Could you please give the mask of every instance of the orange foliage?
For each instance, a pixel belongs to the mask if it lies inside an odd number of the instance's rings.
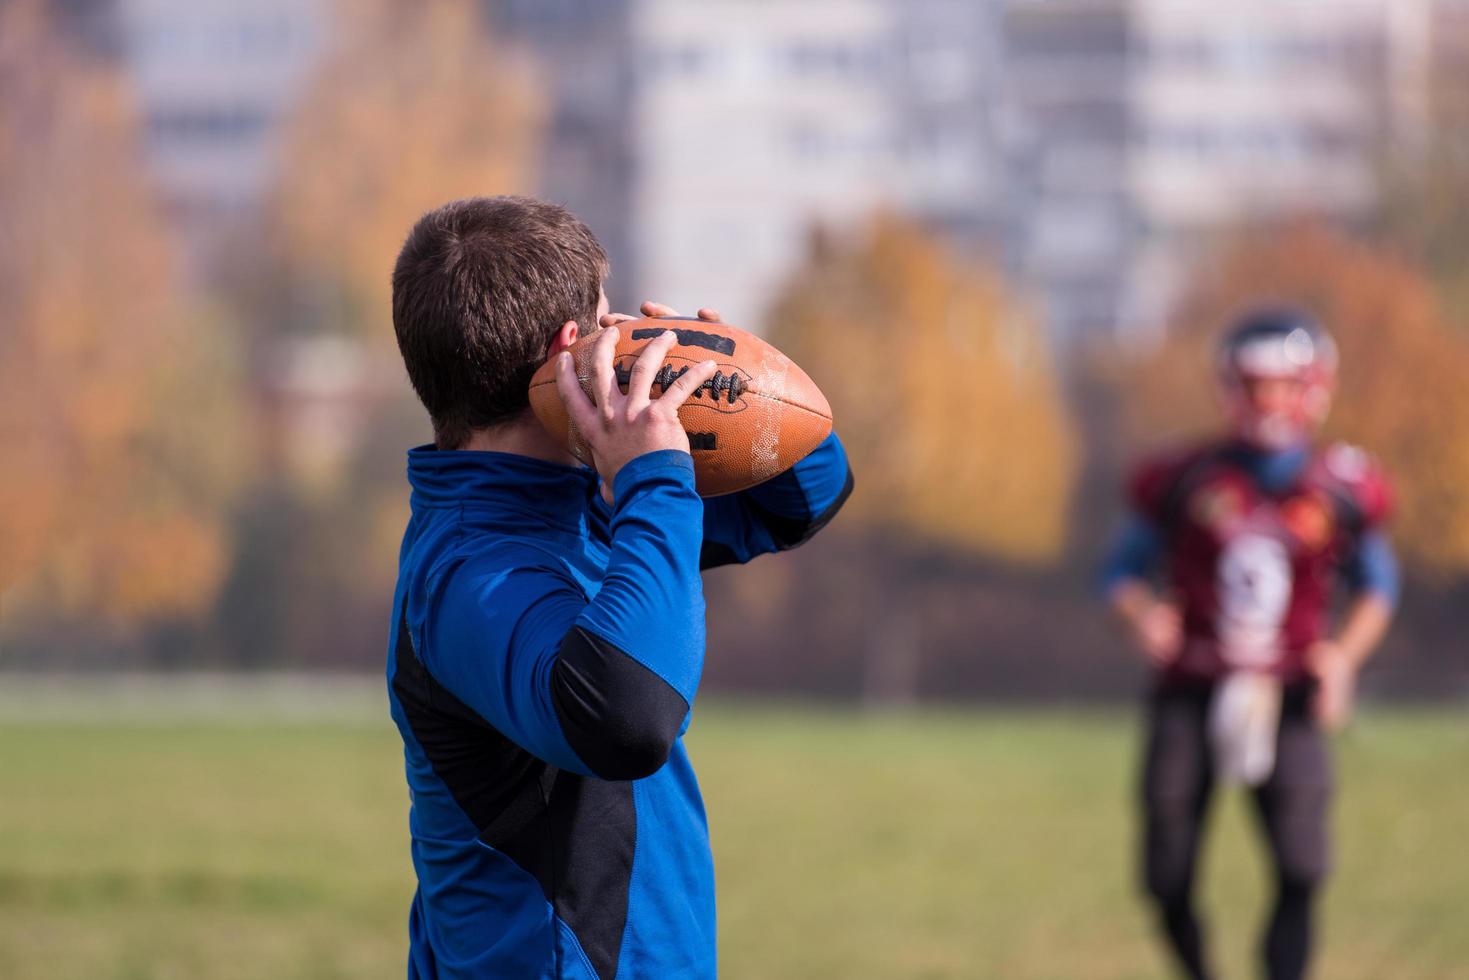
[[[1444,570],[1469,569],[1469,500],[1463,493],[1469,474],[1469,338],[1446,325],[1424,276],[1403,262],[1321,228],[1303,225],[1284,231],[1247,236],[1226,249],[1216,262],[1198,275],[1164,344],[1129,370],[1127,414],[1134,442],[1153,442],[1202,432],[1219,425],[1211,371],[1212,344],[1224,322],[1243,305],[1268,298],[1298,303],[1318,314],[1340,343],[1342,363],[1339,392],[1325,436],[1356,442],[1380,456],[1398,488],[1401,504],[1394,524],[1406,552],[1422,566]]]
[[[26,594],[45,610],[137,617],[197,611],[213,597],[228,549],[197,490],[222,484],[193,471],[201,441],[223,439],[223,431],[188,434],[190,423],[219,418],[229,390],[218,379],[196,376],[199,330],[182,322],[169,239],[147,191],[141,164],[136,110],[115,70],[82,59],[54,33],[39,0],[26,0],[0,7],[0,214],[0,453],[6,476],[0,483],[0,590],[28,578]]]
[[[287,125],[281,167],[265,210],[264,261],[244,300],[246,315],[264,322],[258,342],[268,345],[292,331],[339,338],[362,367],[348,397],[364,428],[343,436],[338,454],[327,454],[300,409],[281,403],[279,476],[310,527],[309,539],[290,533],[271,557],[275,574],[285,580],[285,643],[331,632],[330,618],[347,598],[373,609],[391,590],[391,573],[405,518],[406,496],[402,473],[404,448],[430,439],[427,420],[404,379],[391,325],[390,274],[404,238],[421,214],[453,198],[523,191],[534,182],[542,110],[528,63],[493,40],[476,0],[409,3],[399,0],[339,0],[333,22],[335,45]],[[280,362],[289,345],[276,345],[262,361]],[[296,444],[309,447],[305,460],[288,450]]]
[[[327,312],[340,320],[325,326],[355,333],[391,350],[389,286],[392,264],[409,228],[422,213],[453,198],[523,190],[533,172],[541,112],[526,67],[490,40],[477,3],[461,0],[416,4],[384,0],[344,0],[338,4],[338,44],[293,118],[277,191],[270,208],[276,251],[298,281],[309,283],[314,296],[334,292],[341,308]]]
[[[1025,316],[989,270],[960,261],[917,226],[884,215],[839,248],[818,243],[807,265],[790,280],[771,313],[772,340],[801,364],[828,395],[859,481],[845,520],[954,548],[1028,561],[1052,558],[1064,546],[1066,512],[1076,467],[1074,439],[1039,325]]]

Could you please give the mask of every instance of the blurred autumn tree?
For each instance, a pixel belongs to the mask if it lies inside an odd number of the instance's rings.
[[[1341,346],[1340,388],[1324,437],[1347,439],[1379,455],[1392,477],[1401,498],[1393,529],[1406,554],[1422,568],[1459,573],[1469,569],[1469,499],[1463,492],[1469,472],[1469,337],[1447,325],[1425,276],[1396,258],[1318,226],[1300,225],[1285,231],[1259,232],[1235,241],[1197,277],[1163,345],[1125,371],[1126,416],[1134,445],[1201,433],[1219,425],[1211,372],[1213,340],[1234,311],[1263,298],[1296,302],[1318,314]]]
[[[872,550],[855,565],[846,590],[852,607],[839,614],[872,617],[863,655],[867,697],[883,701],[911,701],[917,689],[927,580],[938,573],[935,555],[977,556],[1038,566],[1058,556],[1066,540],[1066,518],[1076,465],[1072,428],[1040,327],[1006,294],[993,272],[951,254],[920,226],[883,214],[851,237],[814,236],[810,258],[785,286],[771,312],[772,341],[802,365],[828,396],[857,478],[857,488],[839,522],[844,532],[864,535]]]
[[[1382,221],[1386,237],[1429,275],[1453,324],[1469,328],[1469,3],[1440,1],[1427,7],[1433,25],[1426,43],[1426,62],[1422,67],[1423,93],[1419,114],[1389,146],[1383,165]]]
[[[0,402],[0,450],[7,476],[0,484],[0,590],[12,586],[4,610],[9,628],[21,617],[132,627],[191,619],[207,608],[220,584],[230,549],[220,519],[238,475],[226,451],[236,417],[217,315],[185,307],[174,273],[170,240],[150,198],[141,167],[138,114],[116,69],[84,57],[54,28],[40,0],[22,0],[0,7]]]
[[[262,478],[239,520],[240,550],[221,609],[220,630],[235,659],[358,663],[381,652],[396,551],[408,513],[403,451],[430,438],[428,419],[412,395],[398,356],[391,320],[390,278],[397,251],[419,215],[453,198],[523,191],[531,185],[541,140],[541,110],[527,61],[494,40],[474,0],[343,0],[334,6],[333,47],[287,125],[276,184],[261,216],[258,238],[244,249],[260,257],[251,267],[227,272],[241,317],[257,325],[252,333],[265,421]]]
[[[395,256],[413,222],[425,211],[454,198],[511,192],[527,187],[538,154],[542,111],[526,61],[491,38],[479,3],[468,0],[435,0],[429,4],[393,0],[337,0],[333,25],[335,46],[288,125],[278,184],[266,210],[268,255],[275,264],[272,291],[285,284],[296,306],[286,325],[305,332],[333,331],[354,334],[380,349],[394,349],[390,317],[390,274]]]
[[[1004,291],[995,275],[978,264],[962,262],[918,226],[886,214],[877,218],[843,248],[820,236],[805,267],[788,282],[771,312],[772,340],[813,375],[830,399],[842,436],[862,480],[843,520],[903,538],[915,538],[943,548],[1032,563],[1054,559],[1065,542],[1067,509],[1076,464],[1072,432],[1042,330]]]

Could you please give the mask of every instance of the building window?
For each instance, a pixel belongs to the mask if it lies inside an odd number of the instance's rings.
[[[710,51],[691,42],[671,44],[654,51],[647,60],[648,70],[657,76],[666,78],[694,76],[706,72],[712,60]]]
[[[207,107],[154,110],[147,119],[147,129],[151,139],[162,142],[194,142],[209,143],[243,141],[257,137],[265,131],[270,121],[269,115],[261,109],[248,106]]]
[[[780,59],[790,73],[801,77],[870,75],[881,71],[882,50],[874,44],[852,45],[810,40],[792,42],[781,50]]]

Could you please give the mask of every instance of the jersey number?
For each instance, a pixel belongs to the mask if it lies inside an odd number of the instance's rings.
[[[1218,626],[1221,654],[1228,664],[1239,667],[1265,667],[1277,662],[1282,652],[1282,628],[1289,609],[1293,585],[1290,555],[1285,545],[1276,539],[1252,533],[1230,541],[1219,557],[1217,585],[1220,613]]]

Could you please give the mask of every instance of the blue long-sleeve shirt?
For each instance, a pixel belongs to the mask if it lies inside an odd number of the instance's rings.
[[[712,861],[701,797],[682,743],[701,673],[705,639],[700,569],[794,546],[826,524],[851,489],[850,469],[835,435],[791,471],[743,493],[702,501],[694,491],[691,458],[680,452],[654,452],[630,461],[616,476],[613,508],[604,504],[595,472],[507,454],[414,450],[408,455],[413,512],[402,547],[388,670],[392,714],[403,737],[411,795],[412,856],[419,883],[410,918],[410,977],[713,977],[716,960]]]

